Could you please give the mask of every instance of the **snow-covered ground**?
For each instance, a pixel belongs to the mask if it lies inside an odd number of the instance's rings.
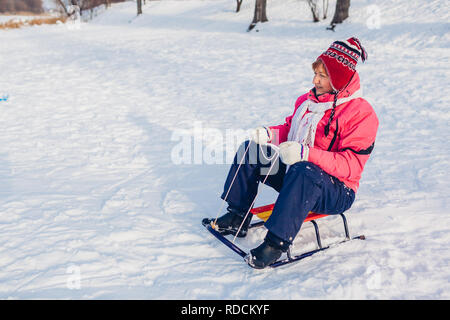
[[[450,299],[449,126],[450,122],[449,75],[450,19],[446,1],[377,1],[353,0],[349,19],[334,32],[325,30],[330,20],[312,24],[310,10],[303,0],[268,0],[268,22],[249,34],[245,31],[252,18],[254,1],[244,1],[241,12],[235,13],[235,1],[214,0],[208,1],[149,1],[142,16],[135,18],[135,2],[116,4],[89,23],[32,27],[0,32],[0,96],[9,95],[9,99],[0,103],[0,298],[151,299]],[[332,41],[357,36],[370,54],[367,63],[358,65],[366,97],[378,114],[380,125],[375,150],[367,164],[355,202],[348,214],[351,234],[365,234],[368,240],[350,242],[281,269],[255,271],[203,229],[200,223],[203,217],[215,217],[222,203],[219,197],[228,168],[226,155],[211,159],[206,151],[223,147],[227,132],[280,123],[292,112],[296,98],[312,87],[311,63]],[[190,163],[179,163],[175,149],[181,146],[182,132],[195,134],[195,128],[204,128],[205,136],[197,136]],[[339,218],[332,217],[319,221],[325,244],[339,240],[343,233]],[[295,252],[314,248],[313,226],[305,224],[295,242]],[[236,242],[246,249],[258,245],[265,234],[263,228]],[[257,204],[271,203],[277,194],[263,186]],[[330,2],[330,18],[334,10],[334,1]]]

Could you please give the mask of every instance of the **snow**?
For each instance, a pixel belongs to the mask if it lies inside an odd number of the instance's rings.
[[[352,1],[350,18],[333,32],[326,30],[335,7],[331,0],[328,20],[313,24],[306,2],[293,0],[268,0],[269,21],[250,33],[245,32],[253,16],[253,1],[244,1],[240,13],[234,13],[235,3],[223,0],[207,1],[148,1],[141,16],[135,18],[135,2],[117,3],[88,23],[31,27],[2,31],[0,97],[9,94],[9,99],[0,103],[0,299],[58,298],[65,299],[449,299],[450,259],[449,164],[450,146],[448,142],[450,113],[449,68],[450,20],[446,1],[363,1]],[[366,234],[367,240],[349,242],[291,265],[273,270],[254,270],[205,231],[200,222],[203,217],[215,217],[222,203],[219,197],[234,149],[226,149],[226,133],[232,134],[262,125],[280,124],[292,112],[296,98],[312,87],[311,63],[333,40],[357,36],[370,54],[367,63],[358,65],[366,97],[378,114],[380,126],[373,154],[364,171],[356,201],[347,214],[351,235]],[[338,216],[319,220],[324,245],[340,240],[344,232]],[[315,249],[313,227],[306,223],[294,243],[295,252]],[[190,161],[176,161],[173,149],[180,145],[180,132],[194,144]],[[259,245],[266,231],[258,229],[236,243],[246,249]],[[256,205],[271,203],[276,197],[276,193],[263,185]],[[224,151],[214,158],[210,150]]]

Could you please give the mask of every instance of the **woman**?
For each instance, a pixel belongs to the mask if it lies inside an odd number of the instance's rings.
[[[249,265],[255,268],[264,268],[279,259],[282,253],[286,252],[299,231],[304,220],[310,211],[326,214],[339,214],[350,208],[354,200],[364,166],[373,148],[379,122],[373,109],[363,97],[358,74],[355,69],[358,59],[366,60],[367,54],[358,39],[353,37],[345,41],[335,41],[312,65],[314,76],[313,80],[314,88],[297,99],[293,114],[287,118],[283,125],[256,128],[252,140],[242,145],[229,172],[222,197],[228,204],[227,213],[214,221],[216,230],[224,234],[233,234],[245,238],[252,216],[249,211],[255,199],[259,182],[263,182],[279,192],[272,214],[265,224],[268,231],[263,243],[250,251],[247,261]],[[279,144],[277,163],[267,163],[265,154],[259,152],[260,146],[270,143]],[[270,146],[266,146],[265,152],[269,156],[274,152]],[[245,149],[246,161],[242,161],[238,154],[243,154]]]

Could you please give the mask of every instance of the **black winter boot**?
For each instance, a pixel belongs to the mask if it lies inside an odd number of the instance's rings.
[[[266,236],[263,243],[258,247],[251,250],[249,254],[245,258],[246,262],[252,267],[258,269],[262,269],[270,265],[275,262],[281,257],[282,253],[287,251],[291,243],[284,241],[269,231]]]
[[[227,208],[227,213],[217,219],[214,229],[223,235],[230,235],[228,234],[236,235],[237,232],[243,221],[248,210],[243,211],[230,207]],[[246,237],[247,233],[253,214],[249,212],[246,219],[241,228],[237,237]],[[216,219],[210,219],[206,218],[202,220],[203,225],[207,225],[212,223]]]

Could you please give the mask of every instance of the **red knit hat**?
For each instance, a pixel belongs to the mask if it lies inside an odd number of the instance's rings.
[[[342,91],[350,81],[356,70],[355,69],[358,60],[361,56],[363,63],[367,58],[367,53],[357,38],[353,37],[344,41],[336,41],[323,53],[318,57],[324,64],[327,72],[330,78],[332,88],[336,91]]]

